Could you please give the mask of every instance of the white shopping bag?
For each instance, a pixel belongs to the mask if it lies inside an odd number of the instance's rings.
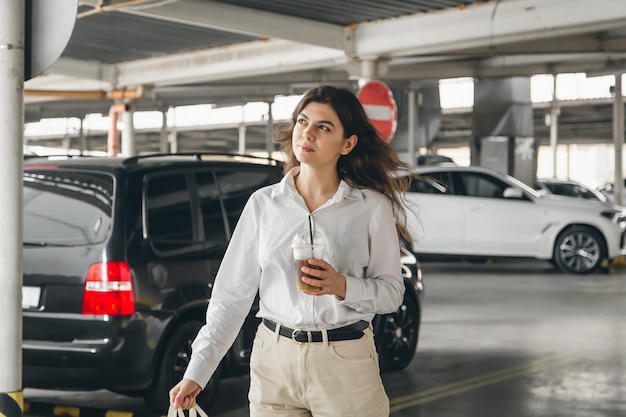
[[[198,417],[198,415],[201,417],[208,417],[208,415],[199,405],[195,404],[189,411],[189,417]],[[176,409],[171,406],[169,406],[167,417],[186,417],[184,412],[182,408],[178,408]]]

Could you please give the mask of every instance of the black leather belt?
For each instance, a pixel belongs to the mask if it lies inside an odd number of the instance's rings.
[[[369,323],[365,321],[359,321],[359,322],[343,327],[327,330],[328,341],[338,341],[359,339],[364,335],[363,330],[369,326]],[[292,329],[281,325],[279,332],[280,335],[301,343],[308,342],[323,342],[322,331],[310,331],[298,329]],[[272,331],[275,331],[277,324],[270,320],[265,318],[262,320],[264,325]]]

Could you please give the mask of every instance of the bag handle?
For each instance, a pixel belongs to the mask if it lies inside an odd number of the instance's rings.
[[[189,410],[189,417],[197,417],[198,415],[201,417],[208,417],[208,415],[198,404],[194,404]],[[167,417],[186,417],[182,408],[174,408],[170,405],[168,409]]]
[[[208,417],[208,414],[196,403],[189,411],[189,417],[197,417],[198,414],[201,417]]]

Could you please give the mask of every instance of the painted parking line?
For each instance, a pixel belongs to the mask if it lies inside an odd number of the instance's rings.
[[[573,357],[561,355],[551,355],[551,356],[528,363],[487,374],[470,378],[453,383],[430,389],[405,396],[396,398],[390,400],[391,412],[403,410],[417,405],[426,403],[465,392],[485,386],[522,376],[543,372],[553,367],[572,362],[576,359]]]
[[[78,407],[62,405],[57,405],[49,403],[39,402],[34,402],[24,401],[24,414],[38,416],[74,417],[158,417],[156,414],[152,415],[121,411],[86,407]]]

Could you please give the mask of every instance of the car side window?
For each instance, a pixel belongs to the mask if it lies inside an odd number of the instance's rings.
[[[575,196],[580,198],[589,199],[596,199],[597,201],[597,197],[590,191],[584,188],[577,185],[574,186],[575,192]]]
[[[503,192],[508,186],[507,184],[495,178],[485,176],[485,175],[467,172],[460,174],[461,182],[465,190],[465,195],[473,197],[498,198],[503,198]]]
[[[180,249],[190,245],[194,239],[190,192],[184,172],[179,174],[158,175],[147,178],[145,200],[147,228],[149,238],[154,248],[161,251],[168,251]]]
[[[455,191],[452,176],[447,172],[431,172],[433,173],[424,174],[424,177],[435,187],[442,191],[443,194],[456,194]]]
[[[222,203],[220,199],[220,190],[217,182],[216,175],[213,171],[201,171],[195,173],[196,186],[201,208],[203,222],[204,240],[210,242],[226,242],[228,239],[224,219]]]
[[[220,189],[227,218],[229,230],[232,233],[244,207],[250,196],[257,189],[276,182],[270,171],[256,169],[254,170],[228,170],[216,171],[216,174]]]
[[[410,192],[432,194],[446,194],[447,190],[445,186],[430,178],[426,177],[420,177],[418,178],[414,178],[411,182],[410,188]]]
[[[548,185],[548,187],[551,191],[553,193],[559,195],[561,195],[573,197],[580,197],[580,194],[579,190],[575,187],[571,187],[564,185],[555,184],[553,185]]]

